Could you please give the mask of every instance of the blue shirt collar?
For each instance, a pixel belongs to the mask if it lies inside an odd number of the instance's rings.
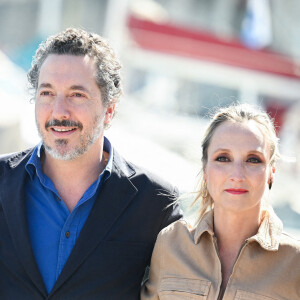
[[[31,179],[32,180],[35,174],[38,176],[42,183],[44,176],[44,175],[42,171],[41,161],[40,160],[42,152],[44,149],[42,142],[40,142],[34,149],[33,153],[32,154],[25,167],[25,168]],[[108,161],[106,167],[103,171],[99,176],[99,177],[103,175],[101,174],[107,173],[106,178],[108,178],[111,173],[113,161],[113,148],[108,138],[104,137],[104,141],[103,150],[108,153],[109,153],[109,156]]]

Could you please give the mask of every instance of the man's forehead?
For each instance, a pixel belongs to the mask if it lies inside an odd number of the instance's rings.
[[[58,63],[81,63],[84,65],[90,65],[95,66],[95,62],[94,58],[93,58],[88,55],[84,55],[66,54],[62,54],[50,53],[45,59],[43,62],[41,66],[41,68],[45,65]]]
[[[87,55],[83,55],[77,56],[79,55],[63,54],[49,54],[42,64],[40,69],[39,76],[47,74],[61,74],[65,72],[71,74],[80,76],[81,74],[85,76],[90,75],[95,76],[96,70],[96,65],[93,58],[91,58]]]
[[[81,56],[65,54],[50,54],[46,59],[42,65],[39,73],[38,84],[37,89],[46,88],[52,88],[62,86],[66,89],[79,90],[91,90],[91,88],[99,88],[96,81],[96,68],[94,63],[92,59],[88,56]]]

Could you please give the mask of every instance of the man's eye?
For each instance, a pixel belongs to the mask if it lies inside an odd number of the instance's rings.
[[[80,93],[74,93],[74,96],[77,97],[84,97],[84,95]]]
[[[261,163],[261,160],[260,159],[255,157],[251,157],[250,159],[249,157],[247,161],[251,163]]]
[[[216,159],[216,161],[223,162],[229,162],[230,161],[228,157],[224,156],[218,156]]]
[[[50,92],[48,91],[43,91],[39,94],[42,96],[49,96],[50,94]]]

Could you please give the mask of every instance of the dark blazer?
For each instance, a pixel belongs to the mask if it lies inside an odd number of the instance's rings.
[[[66,300],[70,299],[87,300],[91,299],[128,300],[139,299],[140,286],[146,267],[150,262],[151,255],[156,237],[161,229],[182,216],[181,211],[177,205],[170,205],[177,194],[173,187],[150,174],[126,161],[115,150],[111,176],[104,184],[63,270],[49,295],[48,295],[34,257],[30,241],[26,218],[24,192],[24,185],[27,174],[25,167],[33,149],[0,157],[0,300],[28,300],[55,299]]]

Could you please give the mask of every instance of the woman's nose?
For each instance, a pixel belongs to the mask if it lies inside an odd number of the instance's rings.
[[[230,175],[230,179],[234,181],[243,181],[245,177],[245,172],[244,167],[242,162],[234,162],[232,165],[231,173]]]

